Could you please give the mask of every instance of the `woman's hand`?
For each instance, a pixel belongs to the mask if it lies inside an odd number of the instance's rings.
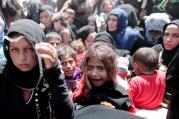
[[[44,60],[46,69],[49,69],[56,65],[57,65],[58,61],[58,57],[56,49],[50,44],[48,43],[42,42],[37,44],[36,43],[35,47],[39,54],[42,59]]]

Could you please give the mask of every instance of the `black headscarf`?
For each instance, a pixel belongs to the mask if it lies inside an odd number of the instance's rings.
[[[4,53],[7,60],[7,62],[4,69],[2,73],[7,79],[11,81],[17,86],[21,88],[30,89],[31,89],[35,88],[38,84],[43,75],[43,70],[42,61],[38,54],[36,50],[35,51],[36,55],[37,54],[38,63],[31,71],[23,72],[16,67],[13,63],[8,50],[9,44],[10,41],[6,38],[4,40]],[[31,20],[26,19],[22,19],[14,22],[12,24],[7,33],[7,36],[10,37],[13,33],[17,33],[23,35],[21,36],[25,36],[30,43],[31,43],[35,50],[35,44],[42,42],[46,42],[46,40],[45,35],[43,31],[37,23]]]
[[[169,50],[165,49],[165,46],[162,54],[163,64],[165,64],[167,67],[173,58],[173,56],[174,56],[176,51],[179,47],[179,44],[178,46],[171,50]],[[163,34],[164,33],[168,25],[173,24],[177,25],[178,27],[179,25],[179,20],[176,20],[172,21],[164,26],[163,30]]]
[[[95,37],[94,42],[103,42],[108,43],[114,46],[115,47],[116,47],[115,42],[110,34],[106,32],[101,32],[97,33]]]
[[[87,25],[82,27],[76,32],[76,34],[77,38],[81,38],[83,42],[84,44],[84,42],[90,33],[93,33],[94,31],[92,27],[92,26]]]

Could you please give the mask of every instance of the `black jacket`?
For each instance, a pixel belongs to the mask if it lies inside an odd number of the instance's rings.
[[[168,64],[167,75],[166,73],[167,77],[166,76],[167,89],[168,89],[170,93],[178,94],[179,96],[179,85],[178,87],[179,81],[179,76],[178,72],[179,62],[179,48],[178,48],[175,53],[174,55],[173,53],[173,57],[170,61],[169,66]]]
[[[100,104],[101,101],[106,101],[110,103],[116,107],[116,109],[125,110],[127,111],[128,110],[131,108],[131,104],[132,105],[128,95],[127,91],[124,89],[119,85],[115,84],[111,82],[107,82],[100,87],[93,87],[91,91],[90,92],[88,97],[84,97],[79,99],[76,101],[77,103],[76,109],[80,109],[82,107],[91,105]]]
[[[166,90],[172,94],[170,101],[170,104],[167,116],[167,119],[178,119],[179,117],[179,106],[178,108],[179,102],[179,76],[178,72],[179,62],[179,47],[176,51],[176,52],[173,57],[173,58],[168,67],[166,75]]]
[[[49,119],[53,117],[64,119],[71,119],[73,115],[73,103],[69,97],[67,87],[65,83],[63,74],[61,71],[59,64],[50,69],[46,70],[43,65],[43,62],[39,56],[37,52],[38,62],[37,66],[35,66],[32,70],[27,72],[23,72],[14,66],[11,59],[9,55],[8,46],[9,42],[6,38],[4,41],[4,53],[6,57],[7,61],[0,62],[0,115],[6,117],[6,119],[10,118],[27,119]],[[17,32],[24,36],[26,36],[28,40],[33,46],[37,43],[46,41],[45,36],[43,31],[38,24],[31,20],[24,19],[14,22],[11,26],[7,34],[9,36],[15,32]],[[31,95],[27,102],[24,101],[23,94],[24,89],[25,90],[31,91]]]

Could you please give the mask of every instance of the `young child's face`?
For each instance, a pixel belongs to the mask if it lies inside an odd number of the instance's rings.
[[[64,56],[66,57],[62,57],[60,60],[62,65],[62,69],[64,72],[65,76],[70,77],[72,77],[74,73],[76,65],[75,59],[73,57],[69,56]]]
[[[102,61],[98,59],[95,57],[91,58],[90,58],[87,63],[86,66],[87,77],[88,79],[92,84],[92,85],[97,86],[102,86],[108,79],[107,71]]]
[[[59,47],[61,43],[59,39],[57,38],[49,38],[48,41],[48,43],[52,45],[53,46],[55,47],[53,48],[58,48]]]
[[[68,13],[68,20],[69,24],[73,23],[74,22],[75,14]]]
[[[93,26],[92,27],[95,32],[96,26],[95,21],[89,21],[88,24],[89,26]]]
[[[86,49],[89,49],[91,47],[94,42],[95,37],[95,33],[90,33],[87,38],[86,38],[84,42]]]
[[[104,1],[103,6],[103,11],[108,13],[113,9],[113,5],[109,0],[105,0],[107,1]]]
[[[44,24],[45,26],[45,28],[50,27],[52,24],[52,19],[51,21],[52,17],[48,15],[50,14],[46,11],[42,12],[40,14],[40,23]]]
[[[163,43],[166,50],[171,50],[178,46],[179,42],[179,27],[177,25],[173,24],[169,25],[168,25],[164,33],[163,39]]]

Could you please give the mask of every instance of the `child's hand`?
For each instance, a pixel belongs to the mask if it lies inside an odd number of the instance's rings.
[[[102,101],[101,103],[100,101],[100,105],[106,106],[111,108],[114,109],[115,109],[115,106],[110,103],[106,101]]]
[[[44,30],[45,29],[45,25],[41,23],[39,24],[42,29]]]
[[[44,60],[45,64],[45,67],[48,69],[52,68],[53,66],[57,65],[58,61],[58,58],[56,50],[53,46],[48,43],[42,42],[37,44],[36,43],[35,47],[39,53],[40,57]]]
[[[85,79],[85,84],[87,89],[90,90],[91,90],[92,87],[87,77]]]
[[[86,94],[90,93],[89,92],[92,88],[91,84],[90,83],[86,74],[86,71],[84,71],[85,73],[83,75],[84,82],[85,88],[84,93]]]

